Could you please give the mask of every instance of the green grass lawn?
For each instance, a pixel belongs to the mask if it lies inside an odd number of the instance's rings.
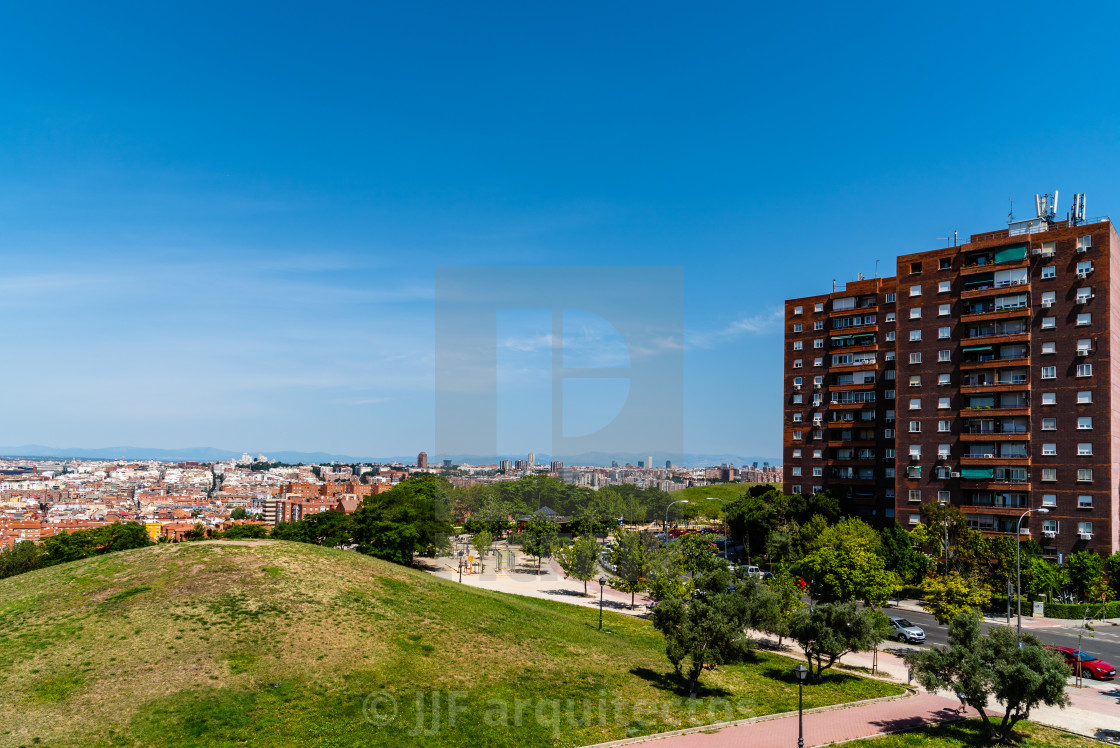
[[[977,718],[961,721],[928,726],[880,737],[853,741],[845,744],[851,748],[959,748],[966,746],[979,748],[991,745],[982,721]],[[1101,748],[1105,743],[1029,722],[1021,722],[1016,728],[1017,744],[1023,748]]]
[[[663,655],[664,642],[647,621],[607,612],[603,632],[598,632],[598,609],[479,590],[357,554],[277,541],[191,543],[128,551],[0,580],[0,689],[6,709],[0,728],[0,745],[102,746],[119,745],[231,746],[552,746],[577,745],[795,709],[798,689],[789,674],[794,660],[760,652],[751,661],[704,674],[702,698],[690,703]],[[825,681],[806,690],[807,708],[901,692],[894,685],[829,671]]]

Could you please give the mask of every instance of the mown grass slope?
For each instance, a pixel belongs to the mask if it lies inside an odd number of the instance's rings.
[[[794,662],[776,655],[759,654],[753,662],[704,674],[705,698],[687,704],[663,654],[663,638],[645,621],[607,612],[605,632],[597,632],[597,609],[477,590],[362,555],[279,541],[232,541],[157,546],[98,557],[0,580],[0,745],[105,746],[114,745],[253,746],[550,746],[575,745],[796,708],[797,688],[787,674]],[[806,691],[806,707],[900,692],[887,684],[838,673]],[[417,732],[417,703],[425,730]]]

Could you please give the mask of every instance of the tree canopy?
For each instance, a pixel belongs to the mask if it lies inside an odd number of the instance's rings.
[[[353,538],[361,552],[404,565],[411,565],[415,554],[431,556],[447,545],[447,538],[452,530],[449,520],[448,496],[450,485],[445,479],[431,474],[420,474],[403,481],[387,492],[366,497],[353,516],[354,528]]]

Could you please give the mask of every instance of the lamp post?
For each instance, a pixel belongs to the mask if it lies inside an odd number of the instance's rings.
[[[798,710],[799,715],[798,726],[798,748],[804,748],[803,731],[803,685],[807,679],[809,671],[803,663],[799,663],[793,671],[798,682],[799,691]]]
[[[460,559],[458,563],[459,575],[459,582],[462,583],[462,579],[463,561]]]
[[[726,514],[724,510],[723,512],[724,538],[724,555],[725,563],[727,560],[727,547],[729,538],[728,538]],[[707,500],[713,500],[720,501],[725,508],[727,501],[715,497],[707,497]]]
[[[1040,507],[1036,509],[1029,509],[1020,516],[1016,524],[1016,585],[1015,589],[1016,593],[1017,613],[1017,637],[1021,637],[1021,576],[1020,553],[1021,538],[1020,535],[1020,526],[1022,521],[1027,515],[1033,511],[1044,513],[1048,513],[1049,509],[1045,507]]]
[[[603,600],[604,588],[607,581],[605,577],[600,577],[598,581],[600,585],[600,599],[599,622],[598,630],[601,632],[603,623]]]
[[[663,524],[663,533],[667,536],[667,518],[670,508],[674,505],[678,503],[689,503],[689,500],[685,499],[686,500],[678,500],[670,503],[666,508],[665,514],[665,518]]]

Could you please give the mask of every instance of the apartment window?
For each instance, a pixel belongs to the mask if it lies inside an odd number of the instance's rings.
[[[813,381],[814,387],[819,387],[823,385],[823,376],[818,375],[813,377]]]
[[[1083,521],[1078,523],[1078,529],[1079,535],[1087,535],[1091,536],[1093,531],[1093,526],[1091,521]]]
[[[916,297],[921,295],[921,285],[911,285],[909,291],[910,297]]]
[[[950,397],[938,397],[938,409],[946,409],[951,407],[950,403],[951,399]]]
[[[1056,329],[1056,317],[1043,317],[1041,321],[1041,329]]]
[[[802,477],[802,469],[799,465],[792,468],[791,476],[796,477]]]
[[[1084,355],[1091,351],[1091,339],[1078,339],[1077,342],[1076,349],[1079,355]]]
[[[1076,271],[1079,277],[1084,277],[1093,271],[1092,261],[1079,261],[1076,265]]]
[[[890,312],[886,314],[885,322],[892,323],[896,321],[896,316],[894,312]]]
[[[1087,416],[1083,416],[1077,418],[1077,430],[1089,430],[1093,428],[1092,421],[1092,417]]]
[[[952,258],[948,257],[943,257],[939,259],[939,270],[947,270],[951,269]]]
[[[1052,431],[1057,430],[1057,424],[1056,426],[1057,419],[1053,417],[1041,418],[1041,430],[1046,431]]]
[[[1093,454],[1092,445],[1091,443],[1078,443],[1077,448],[1077,452],[1078,456],[1090,456]]]
[[[938,432],[951,432],[951,420],[938,420]]]
[[[1047,291],[1042,293],[1041,300],[1043,307],[1049,307],[1053,305],[1056,299],[1056,292],[1052,291]]]
[[[910,262],[910,274],[916,274],[921,272],[922,266],[921,262]]]
[[[909,409],[914,410],[920,409],[921,405],[921,401],[920,398],[911,398],[909,401]]]
[[[821,477],[822,475],[822,468],[820,467],[813,467],[812,470],[813,477]]]
[[[917,433],[921,431],[921,421],[910,420],[909,423],[909,433]]]
[[[917,386],[921,386],[921,379],[920,375],[910,375],[909,380],[909,386],[913,387]]]
[[[1078,509],[1091,509],[1093,505],[1093,499],[1092,495],[1078,495]]]
[[[951,359],[951,350],[947,349],[943,349],[938,351],[938,362],[949,362]]]
[[[951,336],[951,327],[940,327],[938,330],[938,339],[949,339]]]
[[[909,525],[915,525],[919,524],[920,520],[920,515],[916,513],[909,513]],[[916,493],[919,494],[918,500],[920,501],[920,491]]]
[[[896,373],[894,369],[888,369],[885,373],[884,379],[888,381],[894,381],[896,378]]]
[[[793,362],[793,368],[802,368],[802,359],[795,359]]]
[[[943,503],[948,503],[950,499],[950,492],[946,490],[939,490],[937,493],[938,502]]]
[[[951,282],[947,280],[939,281],[938,288],[938,293],[948,293],[951,289]]]
[[[822,302],[817,302],[814,306],[814,311],[817,312],[823,312],[824,310],[824,303]]]
[[[801,306],[795,306],[793,309],[793,314],[796,315],[801,315],[803,312],[803,307]]]
[[[1094,296],[1091,288],[1078,288],[1076,292],[1075,302],[1079,304],[1084,304]]]
[[[1045,380],[1048,379],[1056,379],[1056,366],[1042,366],[1041,369],[1041,379]]]
[[[813,326],[814,331],[819,331],[824,329],[824,320],[818,320],[814,322],[814,328]]]
[[[791,488],[791,493],[794,495],[802,494],[802,489],[801,485],[793,485]]]
[[[1091,313],[1080,313],[1076,315],[1076,326],[1086,326],[1091,325]]]
[[[944,459],[948,459],[950,455],[951,449],[951,444],[939,444],[937,450],[939,458]]]
[[[1052,265],[1048,266],[1044,266],[1041,271],[1041,279],[1052,279],[1056,277],[1056,267]]]
[[[1056,405],[1056,393],[1050,392],[1046,393],[1041,393],[1041,405]]]
[[[812,492],[814,495],[820,493],[824,487],[820,485],[813,485],[812,488]]]
[[[886,332],[886,342],[892,342],[896,340],[896,334],[894,330]]]
[[[1077,391],[1077,404],[1087,404],[1092,403],[1092,391]]]
[[[1044,519],[1042,522],[1042,528],[1044,532],[1054,534],[1056,535],[1058,531],[1058,521],[1054,519]]]
[[[911,352],[909,355],[909,364],[921,364],[921,352]]]
[[[1047,242],[1041,242],[1041,255],[1044,257],[1053,257],[1055,253],[1056,242],[1052,241]]]
[[[916,502],[921,502],[921,491],[916,489],[911,489],[908,493],[908,497],[909,501]]]
[[[892,466],[891,468],[884,468],[884,477],[887,478],[891,478],[891,479],[895,478],[895,470]]]
[[[1041,354],[1056,354],[1056,342],[1052,341],[1046,341],[1041,344]]]
[[[1092,239],[1091,235],[1086,235],[1078,237],[1077,241],[1076,246],[1078,250],[1083,251],[1091,247],[1092,245]]]
[[[891,362],[895,361],[895,351],[887,351],[884,356],[884,360],[887,362]]]
[[[921,449],[920,445],[909,445],[909,457],[912,459],[920,459],[921,455]]]
[[[801,449],[797,448],[799,449],[794,449],[792,452],[792,457],[793,459],[797,459],[801,458],[802,454],[802,453]]]
[[[1056,456],[1056,443],[1043,443],[1042,446],[1042,456]]]
[[[921,330],[911,330],[909,333],[909,342],[916,342],[921,340]]]
[[[896,390],[892,389],[888,389],[890,390],[885,390],[884,395],[884,399],[890,400],[894,400],[896,397]]]
[[[823,339],[814,339],[813,343],[813,347],[817,349],[823,348]]]
[[[916,307],[910,309],[909,316],[910,319],[921,319],[921,309]]]
[[[802,431],[800,430],[796,430],[792,431],[792,439],[797,440],[801,440],[802,438]]]
[[[950,315],[951,304],[940,304],[938,307],[938,316],[946,316]]]
[[[951,381],[950,379],[951,375],[947,373],[943,373],[938,375],[938,385],[950,385]]]
[[[800,388],[802,385],[802,377],[794,377],[793,380],[793,384],[795,388]]]
[[[820,406],[822,402],[822,393],[814,393],[812,401],[813,408],[814,407]]]
[[[894,429],[884,429],[883,434],[884,439],[890,439],[894,437]]]
[[[896,295],[893,291],[885,295],[885,303],[894,303],[896,300]]]
[[[792,404],[802,404],[803,398],[801,394],[794,394],[792,398]]]
[[[801,333],[803,330],[803,324],[801,323],[795,323],[793,326],[793,332],[796,333]]]
[[[821,449],[814,449],[813,452],[813,458],[816,459],[821,459],[823,455],[823,453]]]
[[[1080,482],[1091,482],[1093,478],[1092,477],[1092,468],[1079,468],[1077,471],[1077,480]]]
[[[819,358],[814,358],[814,364],[812,364],[816,367],[819,367],[824,365],[824,361],[823,357],[817,357]]]
[[[1042,499],[1042,505],[1048,507],[1052,507],[1056,506],[1056,494],[1043,494]]]
[[[1079,364],[1076,368],[1076,377],[1086,377],[1092,375],[1092,364]]]
[[[803,418],[803,414],[801,413],[794,413],[793,416],[793,422],[797,423],[801,422]]]
[[[1057,468],[1043,468],[1041,471],[1041,480],[1045,482],[1057,482]]]
[[[793,350],[797,350],[798,351],[802,350],[803,346],[803,341],[798,340],[793,342]]]

